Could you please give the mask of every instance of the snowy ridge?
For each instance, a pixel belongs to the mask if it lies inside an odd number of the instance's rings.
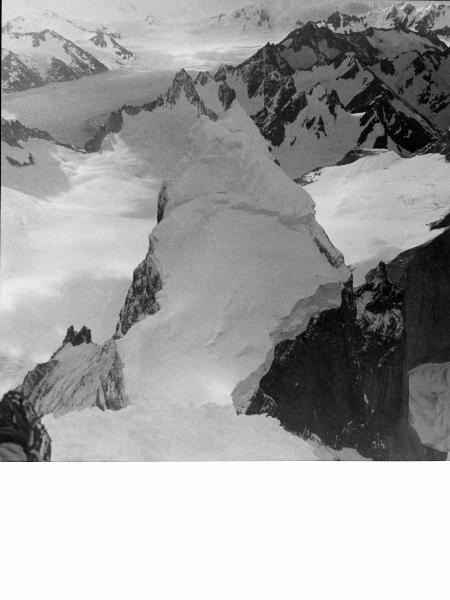
[[[56,419],[46,418],[56,456],[73,457],[73,430],[77,431],[76,456],[96,457],[102,436],[109,459],[135,457],[138,446],[141,457],[161,457],[160,450],[149,444],[143,428],[135,442],[124,448],[120,432],[157,419],[169,419],[174,406],[190,407],[191,418],[203,420],[207,404],[228,406],[225,413],[211,406],[211,418],[227,430],[241,427],[231,414],[231,393],[236,384],[262,361],[272,345],[271,337],[303,296],[306,301],[296,320],[300,323],[325,306],[332,306],[339,301],[341,282],[349,276],[341,256],[315,221],[313,204],[310,198],[273,163],[264,140],[245,112],[236,103],[216,122],[203,115],[192,130],[189,155],[180,163],[178,176],[166,185],[164,215],[152,234],[153,251],[151,255],[161,277],[162,287],[156,295],[160,310],[134,323],[124,336],[113,343],[123,368],[122,387],[131,405],[113,416],[115,436],[111,439],[111,417],[102,418],[95,410],[78,412]],[[57,371],[50,364],[45,386],[35,388],[35,400],[55,409],[53,388],[66,395],[65,406],[76,408],[96,406],[101,373],[112,371],[109,341],[102,349],[85,343],[73,348],[64,347],[52,358],[60,361]],[[185,432],[184,446],[170,452],[170,457],[186,458],[193,455],[204,458],[217,456],[217,448],[193,450],[191,436]],[[282,456],[293,456],[293,446],[307,454],[305,443],[286,434],[286,449],[281,442]],[[259,418],[250,422],[266,430],[277,432],[276,422],[263,424]],[[273,458],[268,451],[258,444],[254,456]],[[223,447],[222,452],[233,458],[233,451]],[[97,436],[89,435],[91,427],[96,427]]]

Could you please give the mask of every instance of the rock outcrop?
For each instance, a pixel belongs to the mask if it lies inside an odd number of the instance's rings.
[[[18,390],[39,414],[63,414],[70,411],[96,406],[102,410],[118,410],[128,403],[123,387],[122,365],[115,341],[111,339],[101,346],[91,342],[91,332],[85,325],[77,333],[71,325],[68,330],[62,345],[52,356],[48,362],[40,364],[27,374]]]
[[[306,330],[294,339],[284,341],[276,345],[274,359],[245,410],[247,414],[264,413],[278,418],[285,428],[300,435],[316,435],[328,446],[338,449],[345,447],[355,448],[364,456],[379,460],[396,459],[444,459],[446,455],[441,442],[438,449],[422,442],[413,424],[419,416],[410,413],[408,375],[413,368],[426,363],[444,363],[450,361],[450,234],[448,230],[429,243],[401,254],[387,265],[380,263],[379,267],[367,275],[366,284],[354,289],[350,279],[343,291],[340,308],[325,311],[310,321]]]
[[[147,316],[153,314],[159,310],[159,305],[156,297],[157,293],[162,287],[162,280],[158,269],[155,263],[152,236],[150,234],[149,241],[149,248],[146,257],[133,272],[133,280],[126,297],[124,305],[121,310],[114,337],[116,339],[122,337],[133,325]]]
[[[20,392],[10,391],[4,395],[0,403],[0,462],[34,462],[49,461],[51,456],[51,441],[48,433],[34,407]]]

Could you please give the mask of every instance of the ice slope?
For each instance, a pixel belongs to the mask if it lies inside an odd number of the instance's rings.
[[[325,229],[333,243],[342,250],[347,264],[357,265],[355,276],[360,280],[364,273],[380,260],[389,260],[395,257],[399,252],[418,245],[434,237],[437,233],[428,231],[425,225],[440,217],[450,206],[450,166],[443,155],[429,154],[404,159],[389,151],[379,151],[379,153],[361,158],[352,163],[319,170],[313,177],[314,181],[306,187],[316,203],[317,219]]]
[[[48,415],[45,420],[51,434],[56,459],[97,459],[113,460],[313,458],[311,446],[283,431],[276,421],[235,416],[230,394],[236,385],[262,362],[272,345],[272,337],[301,298],[305,299],[305,309],[297,317],[306,322],[317,310],[340,303],[341,282],[349,276],[340,256],[315,221],[312,200],[273,163],[265,143],[255,126],[239,105],[235,105],[216,123],[203,116],[193,128],[188,147],[188,155],[181,162],[176,176],[166,185],[168,200],[162,220],[152,233],[153,259],[161,274],[162,289],[158,296],[160,310],[135,324],[116,344],[123,370],[124,389],[130,405],[116,413],[89,409],[55,418]],[[67,379],[82,372],[81,364],[73,366],[72,357]],[[57,384],[68,390],[67,381]]]

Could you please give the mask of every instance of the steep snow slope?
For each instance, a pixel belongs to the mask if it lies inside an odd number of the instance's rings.
[[[158,296],[161,310],[130,329],[120,347],[128,393],[138,398],[154,390],[156,402],[172,402],[202,404],[206,402],[228,403],[232,386],[266,354],[270,334],[292,309],[294,293],[304,298],[315,295],[320,285],[338,280],[346,272],[340,256],[329,244],[312,217],[313,207],[308,197],[299,197],[296,190],[279,168],[268,160],[269,155],[256,129],[242,110],[236,105],[216,126],[203,118],[194,130],[190,146],[191,157],[175,182],[167,187],[168,202],[163,219],[154,234],[154,260],[162,277],[162,289]]]
[[[342,282],[349,275],[341,257],[315,222],[310,198],[272,162],[265,143],[244,111],[237,104],[215,123],[203,115],[192,130],[188,156],[181,162],[177,177],[167,184],[163,218],[153,233],[148,257],[161,274],[162,288],[157,295],[159,310],[151,315],[141,314],[125,335],[115,341],[123,369],[124,388],[130,407],[112,414],[92,410],[46,419],[59,458],[118,458],[264,458],[304,456],[304,442],[292,439],[280,430],[275,422],[257,420],[241,421],[231,412],[231,392],[239,380],[247,375],[264,359],[272,344],[271,339],[301,297],[305,302],[296,311],[297,327],[322,307],[332,306],[338,301]],[[74,366],[72,354],[67,377],[69,381],[85,368],[84,377],[89,376],[89,364],[83,359]],[[262,430],[279,441],[263,448],[259,434]],[[40,406],[52,405],[50,389],[40,400]],[[85,406],[96,406],[96,393],[94,388]],[[223,431],[215,442],[211,442],[211,429]],[[60,400],[76,406],[76,398],[64,397]],[[179,418],[187,411],[189,416],[181,427]],[[137,301],[141,287],[133,290]]]
[[[440,217],[450,205],[450,165],[441,154],[430,154],[408,158],[402,158],[392,152],[379,151],[379,153],[361,158],[351,163],[323,169],[311,174],[313,181],[306,188],[315,201],[318,221],[322,224],[333,242],[342,250],[348,264],[356,265],[356,278],[361,280],[365,272],[380,260],[390,260],[401,251],[424,242],[436,235],[436,231],[427,231],[423,225]]]

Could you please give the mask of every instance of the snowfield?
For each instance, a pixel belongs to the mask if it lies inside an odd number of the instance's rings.
[[[450,206],[450,189],[449,166],[442,155],[432,154],[403,158],[391,151],[381,151],[377,154],[364,157],[350,164],[324,168],[312,176],[314,181],[305,187],[315,201],[317,220],[324,228],[333,243],[343,252],[346,262],[355,268],[355,282],[362,282],[366,272],[381,260],[389,261],[402,251],[425,242],[438,235],[439,231],[429,231],[426,225],[442,216]]]

